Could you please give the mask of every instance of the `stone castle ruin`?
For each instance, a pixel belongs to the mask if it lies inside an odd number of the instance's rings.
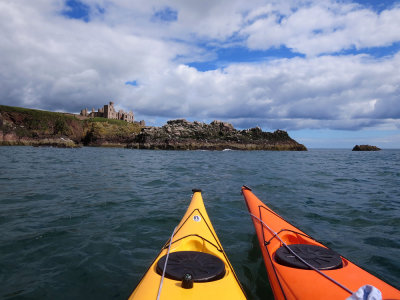
[[[114,102],[108,102],[110,103],[103,106],[104,107],[97,109],[99,110],[95,111],[94,107],[90,113],[87,108],[81,110],[80,115],[84,117],[94,118],[97,117],[101,117],[111,119],[115,119],[122,120],[127,122],[134,123],[134,116],[133,112],[126,112],[122,110],[116,111],[114,107]]]

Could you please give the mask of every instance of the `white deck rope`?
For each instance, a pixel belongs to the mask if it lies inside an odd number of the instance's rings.
[[[288,246],[279,236],[278,233],[277,233],[273,230],[259,218],[254,215],[250,213],[251,216],[261,222],[270,232],[274,234],[274,237],[276,237],[279,239],[281,243],[285,245],[288,250],[297,258],[302,262],[312,269],[317,272],[321,275],[340,287],[346,291],[351,294],[353,294],[353,292],[349,289],[343,285],[327,275],[316,268],[304,260],[297,254],[291,249]]]
[[[162,274],[160,283],[157,298],[157,300],[161,299],[160,298],[163,282],[165,276],[165,272],[167,267],[167,264],[169,256],[172,240],[173,237],[175,233],[177,227],[175,227],[172,234],[170,238],[170,240],[167,253],[166,258],[164,265],[163,272]]]

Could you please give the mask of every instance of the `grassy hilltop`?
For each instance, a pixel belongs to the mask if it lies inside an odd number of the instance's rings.
[[[131,142],[136,135],[140,132],[141,127],[137,124],[128,123],[124,121],[101,118],[83,119],[79,119],[76,115],[23,108],[0,105],[0,145],[44,145],[64,147],[74,147],[82,145],[87,145],[122,146],[126,143]]]

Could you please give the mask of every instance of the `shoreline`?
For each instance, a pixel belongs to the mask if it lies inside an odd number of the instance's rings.
[[[235,129],[231,123],[215,120],[209,124],[196,121],[190,122],[184,119],[171,120],[161,127],[143,126],[119,120],[100,118],[82,120],[73,115],[15,107],[0,106],[0,145],[43,146],[49,146],[63,148],[73,148],[85,146],[161,150],[222,150],[226,149],[250,151],[256,150],[275,151],[308,151],[305,146],[292,139],[286,131],[278,130],[271,132],[265,132],[259,127],[241,130]]]
[[[220,146],[198,147],[189,147],[167,148],[161,148],[154,146],[134,146],[122,144],[114,144],[110,143],[94,145],[75,144],[64,143],[50,142],[46,140],[40,140],[36,141],[0,141],[0,147],[39,147],[62,148],[68,148],[72,149],[81,148],[117,148],[121,149],[144,150],[173,151],[216,151],[220,152],[229,151],[305,151],[301,150],[288,149],[284,147],[271,147],[267,149],[265,148],[257,147],[257,145],[243,145],[243,147],[226,147]]]

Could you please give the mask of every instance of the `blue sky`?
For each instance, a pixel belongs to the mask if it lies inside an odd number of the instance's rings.
[[[38,1],[21,0],[0,2],[0,29],[2,34],[0,44],[0,104],[57,111],[78,112],[84,107],[97,108],[112,100],[119,108],[133,111],[137,120],[144,119],[149,125],[162,126],[168,119],[182,118],[207,122],[217,119],[230,122],[238,129],[258,126],[268,131],[279,129],[287,130],[292,137],[311,148],[350,148],[357,144],[372,144],[385,148],[400,148],[400,1],[291,0],[285,1],[257,0],[184,1],[60,0]]]

